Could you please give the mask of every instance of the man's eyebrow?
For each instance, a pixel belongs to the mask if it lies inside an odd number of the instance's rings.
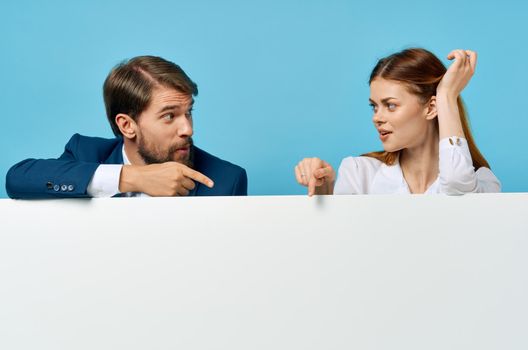
[[[162,113],[167,111],[174,110],[181,108],[181,106],[179,105],[166,105],[168,106],[164,106],[160,111],[159,109],[158,113]]]
[[[173,110],[177,110],[181,109],[182,106],[178,104],[174,104],[176,105],[170,105],[164,106],[160,111],[159,109],[158,114]],[[194,99],[193,99],[190,104],[191,109],[192,108],[194,104]]]

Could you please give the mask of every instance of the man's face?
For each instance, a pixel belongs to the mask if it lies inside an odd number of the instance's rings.
[[[138,127],[137,134],[137,138],[138,152],[146,164],[161,163],[172,161],[179,162],[192,167],[192,137],[193,133],[192,110],[193,101],[192,96],[179,92],[172,88],[159,86],[153,90],[150,104],[140,115],[137,122]]]

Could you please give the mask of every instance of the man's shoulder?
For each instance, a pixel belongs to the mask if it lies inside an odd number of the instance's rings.
[[[245,173],[245,169],[235,164],[220,158],[209,153],[195,146],[194,147],[194,158],[195,166],[198,171],[202,170],[217,171],[236,173]]]
[[[101,137],[87,136],[76,133],[69,140],[68,144],[79,146],[91,146],[98,147],[96,146],[102,147],[109,146],[107,147],[115,146],[121,142],[121,138],[105,138]]]
[[[109,157],[115,150],[118,147],[122,144],[122,138],[106,138],[90,136],[86,136],[76,133],[71,137],[66,146],[66,151],[73,153],[81,160],[84,158],[91,159],[96,158],[101,160],[101,161]]]

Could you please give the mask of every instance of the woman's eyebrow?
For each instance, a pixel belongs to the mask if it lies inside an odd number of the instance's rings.
[[[392,99],[396,99],[397,101],[397,98],[393,97],[388,97],[384,98],[380,101],[383,103],[385,103]],[[375,102],[370,98],[369,97],[369,102],[373,104],[376,104],[376,102]]]

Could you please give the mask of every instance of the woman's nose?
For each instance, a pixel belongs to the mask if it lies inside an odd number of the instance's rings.
[[[386,122],[385,121],[383,117],[379,111],[375,112],[374,112],[372,120],[375,125],[381,125]]]

